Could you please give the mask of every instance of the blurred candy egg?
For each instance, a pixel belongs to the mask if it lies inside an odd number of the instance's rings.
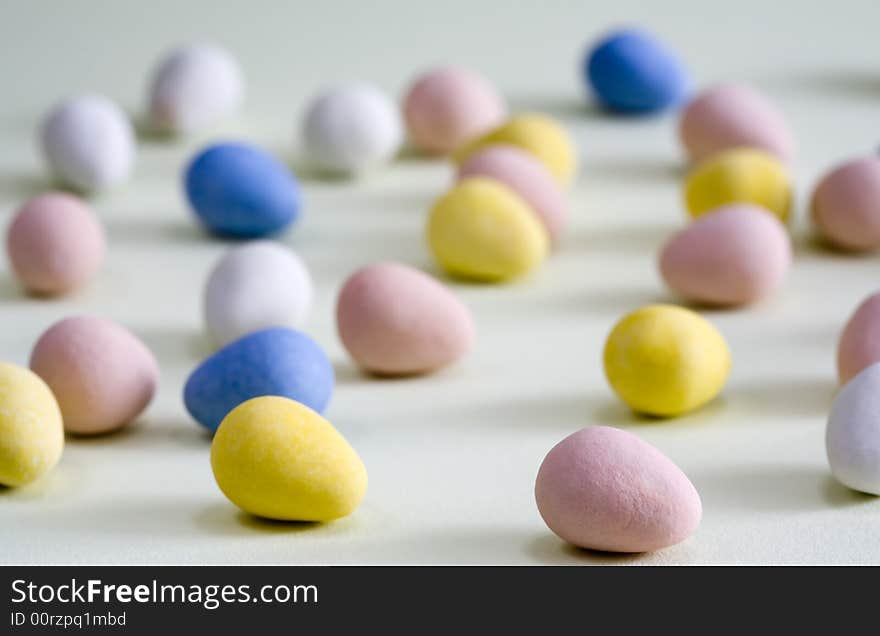
[[[465,354],[471,347],[474,337],[473,319],[469,311],[445,286],[421,271],[396,263],[381,263],[362,268],[349,277],[339,295],[336,312],[339,335],[349,354],[365,370],[382,375],[400,375],[430,372],[450,364]]]
[[[836,247],[855,251],[870,250],[880,247],[880,157],[870,156],[844,163],[823,177],[813,193],[811,204],[811,219],[823,238]]]
[[[600,41],[587,55],[584,66],[585,74],[599,102],[610,110],[625,114],[646,114],[660,111],[680,103],[686,96],[690,88],[690,80],[682,62],[672,50],[650,33],[640,29],[625,29],[611,34]]]
[[[69,194],[53,192],[35,197],[26,203],[16,214],[7,231],[7,250],[13,270],[24,287],[31,292],[41,294],[60,294],[73,290],[90,280],[96,273],[104,259],[106,248],[103,228],[89,207],[81,200]]]
[[[660,271],[667,285],[685,298],[697,302],[718,305],[739,305],[753,302],[764,297],[781,285],[791,265],[791,243],[786,229],[778,219],[761,208],[748,204],[733,204],[715,209],[701,217],[679,232],[664,246],[659,259]]]
[[[504,145],[493,145],[474,153],[459,167],[458,180],[470,177],[481,176],[497,180],[510,188],[526,201],[544,225],[552,242],[557,241],[565,225],[567,214],[567,202],[564,194],[547,169],[531,154],[514,146]]]
[[[362,84],[350,84],[331,89],[321,94],[310,103],[302,124],[302,137],[307,158],[317,169],[333,174],[353,176],[390,162],[397,155],[403,140],[403,124],[397,106],[384,92],[373,86]]]
[[[65,431],[77,434],[91,434],[104,433],[119,429],[140,415],[152,399],[157,388],[159,377],[158,364],[152,353],[141,341],[125,328],[111,321],[94,317],[76,317],[62,320],[54,324],[39,338],[32,351],[30,362],[30,368],[48,384],[58,401],[63,416]]]
[[[567,437],[553,447],[542,462],[535,484],[535,498],[541,516],[550,529],[565,541],[582,548],[612,552],[648,552],[680,543],[695,531],[702,517],[702,504],[698,493],[682,470],[657,449],[629,432],[605,426],[593,426],[581,430]]]
[[[41,132],[42,149],[51,172],[63,185],[88,192],[101,190],[119,184],[129,176],[133,166],[135,154],[135,135],[128,117],[116,104],[104,97],[96,95],[84,95],[66,99],[52,109],[43,122]]]
[[[403,110],[410,136],[415,146],[429,153],[444,154],[449,153],[466,141],[500,124],[504,117],[506,109],[502,99],[485,78],[467,69],[456,67],[442,67],[430,71],[418,77],[406,95]]]
[[[313,289],[311,278],[305,264],[293,251],[277,243],[260,240],[232,248],[215,266],[209,276],[203,298],[203,311],[207,330],[217,344],[224,345],[248,333],[274,326],[303,327],[312,305]]]
[[[149,92],[149,117],[154,128],[160,132],[189,133],[207,127],[231,113],[239,106],[244,93],[242,72],[237,62],[230,53],[219,47],[208,44],[188,44],[175,49],[162,58],[153,74]]]
[[[222,236],[237,238],[260,238],[279,232],[296,220],[299,214],[301,202],[299,185],[287,167],[276,158],[257,147],[242,143],[221,143],[206,147],[190,163],[185,173],[184,184],[187,197],[200,222],[210,231]]]
[[[880,291],[864,299],[852,315],[845,326],[839,338],[837,352],[837,363],[839,379],[842,384],[848,381],[866,367],[880,361]]]
[[[795,147],[793,135],[782,113],[760,93],[749,87],[738,85],[722,85],[704,91],[690,102],[681,115],[679,132],[681,141],[692,161],[700,161],[717,152],[739,147],[751,147],[763,150],[776,156],[786,163],[793,159]]]

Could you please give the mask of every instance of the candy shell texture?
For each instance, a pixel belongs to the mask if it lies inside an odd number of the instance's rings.
[[[32,482],[52,469],[60,459],[64,443],[64,433],[61,412],[54,396],[44,381],[28,369],[0,361],[0,485],[11,487],[22,486]]]
[[[697,217],[717,207],[732,203],[751,203],[762,207],[772,212],[784,222],[788,220],[792,204],[793,193],[791,181],[786,168],[778,158],[764,151],[750,148],[737,148],[719,153],[698,164],[687,177],[684,194],[687,208],[691,217]]]
[[[859,306],[847,322],[839,338],[837,350],[837,364],[839,380],[842,384],[847,382],[866,367],[880,361],[880,291],[865,299]]]
[[[669,287],[688,300],[714,305],[740,305],[754,302],[768,295],[782,284],[790,268],[792,257],[791,242],[785,227],[778,219],[761,208],[748,204],[732,204],[714,210],[698,219],[675,235],[663,248],[659,261],[661,275]]]
[[[476,152],[488,146],[502,144],[516,146],[530,153],[543,163],[561,185],[568,185],[574,177],[577,167],[577,153],[574,145],[566,130],[558,123],[545,115],[529,113],[513,117],[493,130],[466,143],[454,153],[453,158],[459,165]]]
[[[540,513],[548,527],[562,539],[579,547],[602,551],[631,553],[653,551],[682,542],[696,530],[703,514],[699,494],[685,474],[668,458],[654,447],[629,432],[604,426],[595,426],[583,429],[565,438],[547,454],[538,472],[535,487],[535,498]]]
[[[244,90],[242,73],[236,60],[228,51],[212,44],[190,44],[176,48],[161,59],[152,77],[149,92],[149,115],[153,126],[157,131],[173,133],[190,133],[207,127],[234,112],[242,101]]]
[[[77,434],[98,434],[117,430],[133,420],[143,412],[155,394],[159,378],[159,367],[152,353],[141,341],[125,328],[111,321],[94,317],[75,317],[58,321],[39,338],[32,351],[30,362],[30,368],[47,383],[56,397],[63,416],[65,431]]]
[[[880,398],[880,364],[873,364],[863,370],[844,386],[833,402],[826,429],[826,450],[832,473],[837,480],[854,490],[880,496]]]
[[[428,220],[427,241],[438,263],[450,274],[459,277],[492,282],[509,280],[524,275],[542,262],[548,251],[548,235],[538,218],[525,201],[507,187],[494,180],[481,177],[473,177],[461,181],[435,203]]]
[[[185,189],[189,202],[202,224],[210,231],[222,236],[237,238],[261,238],[279,232],[295,221],[299,214],[301,203],[300,188],[295,178],[283,163],[263,150],[245,143],[220,143],[204,149],[190,162],[185,175]]]
[[[781,112],[762,94],[747,86],[737,85],[722,85],[706,90],[691,101],[684,110],[680,122],[679,133],[681,141],[690,158],[695,161],[700,161],[716,153],[738,147],[750,147],[760,149],[772,154],[787,163],[793,159],[795,151],[794,137],[788,124]]]
[[[609,335],[604,348],[604,366],[608,382],[620,398],[636,412],[661,417],[677,416],[699,408],[715,398],[721,391],[728,377],[731,365],[729,349],[721,333],[710,323],[698,314],[685,308],[669,305],[648,305],[628,314],[617,323]]]
[[[647,114],[661,111],[678,104],[685,98],[690,88],[690,79],[679,57],[667,46],[650,33],[639,29],[626,29],[613,33],[602,40],[589,52],[585,60],[585,74],[598,101],[607,109],[624,114]]]
[[[306,266],[293,251],[276,242],[259,240],[235,247],[225,254],[210,273],[203,297],[203,311],[206,328],[214,342],[222,346],[254,331],[275,326],[298,328],[303,326],[311,309],[313,296],[313,284]]]
[[[552,242],[557,242],[566,222],[567,212],[567,201],[565,195],[545,166],[530,154],[514,146],[498,145],[488,147],[471,155],[459,168],[458,176],[459,180],[470,177],[481,176],[497,180],[510,188],[526,201],[542,222]]]
[[[823,238],[838,248],[855,251],[871,250],[880,247],[880,158],[870,156],[846,162],[823,177],[813,193],[811,204],[811,220]]]
[[[184,402],[188,411],[198,423],[214,432],[225,416],[239,404],[254,397],[274,395],[293,399],[320,413],[325,409],[330,399],[335,382],[333,367],[321,347],[308,335],[288,328],[276,327],[251,333],[229,344],[202,362],[190,375],[184,387]]]
[[[104,97],[96,95],[83,95],[68,99],[55,106],[44,119],[41,130],[41,142],[44,155],[52,174],[64,185],[86,192],[102,190],[119,184],[129,176],[133,166],[136,148],[134,131],[125,113],[113,102]]]
[[[474,339],[474,325],[470,312],[445,286],[421,271],[396,263],[381,263],[362,268],[349,277],[339,295],[336,312],[339,335],[349,354],[365,370],[382,375],[403,375],[430,372],[455,362],[470,349]]]
[[[358,507],[367,490],[367,472],[358,454],[329,422],[309,408],[293,400],[274,396],[264,396],[249,400],[239,405],[226,416],[215,434],[211,447],[211,465],[217,484],[230,501],[248,513],[273,520],[324,522],[347,516]]]
[[[323,93],[313,100],[308,108],[302,124],[302,139],[309,162],[321,171],[337,175],[354,176],[390,162],[397,154],[403,142],[403,123],[397,106],[381,89],[365,84],[350,84],[333,88]]]
[[[17,213],[7,231],[7,250],[12,267],[18,279],[27,290],[39,294],[62,294],[83,285],[95,275],[104,259],[106,248],[104,230],[90,208],[81,200],[69,194],[53,192],[37,196],[26,203]]]
[[[409,90],[404,100],[403,110],[410,137],[417,148],[432,154],[447,154],[466,141],[495,127],[501,123],[506,113],[504,102],[492,85],[483,77],[467,69],[450,66],[434,69],[418,77]]]

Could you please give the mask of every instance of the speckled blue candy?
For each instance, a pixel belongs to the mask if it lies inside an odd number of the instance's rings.
[[[281,396],[295,400],[322,414],[330,399],[335,383],[333,367],[321,347],[310,337],[300,332],[285,328],[269,328],[245,336],[231,343],[204,361],[189,377],[184,388],[184,403],[191,416],[210,431],[215,431],[223,419],[234,407],[251,398],[268,395]]]
[[[185,189],[189,202],[199,219],[208,230],[220,235],[238,238],[255,238],[267,236],[280,231],[296,219],[299,213],[301,196],[297,181],[284,164],[261,149],[242,143],[223,143],[210,146],[201,152],[192,160],[185,173]]]
[[[634,28],[615,32],[601,41],[588,53],[584,67],[586,77],[600,103],[607,109],[626,114],[647,114],[657,112],[682,103],[690,91],[690,82],[688,74],[679,58],[664,44],[648,33]]]

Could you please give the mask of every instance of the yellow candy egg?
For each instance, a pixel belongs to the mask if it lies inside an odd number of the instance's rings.
[[[52,469],[60,459],[64,443],[63,423],[60,409],[54,396],[44,381],[30,370],[16,365],[0,362],[0,484],[13,487],[28,484]]]
[[[500,126],[466,143],[452,155],[455,162],[460,164],[473,153],[489,145],[504,144],[516,146],[531,153],[540,160],[561,184],[566,185],[570,183],[576,171],[577,160],[575,147],[565,129],[554,120],[544,115],[529,113],[513,117]]]
[[[723,336],[712,324],[693,311],[672,305],[649,305],[632,312],[619,321],[608,336],[604,352],[605,372],[610,385],[620,398],[637,412],[657,416],[676,416],[696,409],[712,400],[724,387],[731,365],[730,354]]]
[[[247,512],[265,518],[290,521],[329,521],[349,515],[357,508],[366,493],[367,485],[366,469],[357,453],[331,424],[317,413],[300,403],[283,397],[265,396],[247,400],[228,413],[216,431],[211,448],[211,464],[216,482],[225,495],[237,506]]]
[[[764,151],[751,148],[735,148],[717,154],[698,164],[687,177],[684,194],[689,214],[695,218],[719,206],[736,202],[756,204],[772,212],[784,222],[788,219],[792,204],[793,194],[791,180],[786,167],[778,158]]]
[[[501,281],[521,276],[539,264],[546,256],[549,246],[548,234],[535,212],[511,189],[494,180],[482,177],[474,177],[462,180],[435,203],[428,220],[427,239],[430,247],[440,265],[450,274],[471,279],[489,281]]]

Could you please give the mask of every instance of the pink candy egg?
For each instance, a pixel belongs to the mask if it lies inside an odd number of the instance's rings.
[[[702,517],[702,507],[699,495],[687,477],[673,462],[654,447],[632,434],[615,428],[595,426],[583,429],[563,439],[548,453],[540,467],[535,484],[535,498],[540,513],[548,527],[562,539],[579,547],[610,552],[642,552],[655,550],[679,543],[694,532]]]
[[[834,169],[821,180],[813,193],[811,205],[811,218],[819,233],[834,246],[844,249],[858,251],[880,248],[880,157],[870,156],[848,162]]]
[[[7,249],[13,271],[26,289],[34,293],[51,295],[68,292],[90,280],[100,267],[105,255],[105,238],[103,228],[88,206],[81,199],[69,194],[53,192],[37,196],[26,203],[17,213],[7,231]]]
[[[397,263],[382,263],[368,266],[356,271],[344,284],[337,302],[337,322],[340,338],[351,356],[364,370],[381,375],[400,375],[430,372],[456,361],[470,349],[474,338],[474,326],[470,312],[445,286],[421,271]]]
[[[843,330],[838,341],[837,356],[837,363],[839,379],[842,385],[847,382],[865,368],[880,361],[880,292],[876,292],[863,301],[850,318]]]
[[[55,396],[61,409],[66,431],[79,434],[92,434],[109,432],[120,428],[138,416],[150,402],[157,388],[159,375],[158,364],[149,349],[128,330],[111,321],[93,317],[76,317],[62,320],[54,324],[39,338],[31,354],[30,368],[48,384]]]
[[[659,260],[660,272],[667,285],[685,298],[697,302],[718,305],[741,305],[759,300],[780,286],[790,268],[792,257],[791,242],[785,227],[774,215],[760,207],[749,204],[733,204],[720,207],[701,217],[672,237],[663,248]]]
[[[684,110],[680,122],[680,138],[692,161],[700,161],[708,156],[727,149],[746,146],[762,149],[775,155],[787,163],[793,158],[795,147],[793,135],[784,117],[778,109],[761,94],[749,87],[737,85],[722,85],[705,91],[692,100]]]
[[[447,154],[466,141],[500,124],[506,113],[506,108],[500,96],[485,78],[469,70],[456,67],[442,67],[428,72],[417,78],[405,98],[403,109],[410,136],[414,144],[421,150],[436,154]]]
[[[460,166],[458,180],[474,176],[482,176],[500,181],[522,197],[536,213],[549,234],[551,241],[556,242],[565,225],[567,214],[567,203],[566,198],[552,174],[536,159],[529,153],[509,145],[493,145],[472,155]]]

